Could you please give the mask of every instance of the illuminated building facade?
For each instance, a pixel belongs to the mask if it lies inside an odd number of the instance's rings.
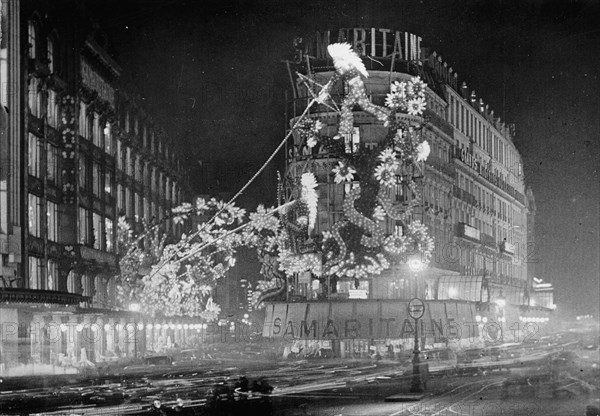
[[[124,216],[131,220],[160,220],[183,199],[180,165],[170,142],[141,104],[141,99],[120,79],[122,70],[107,52],[107,35],[86,22],[84,7],[76,2],[51,7],[19,0],[2,3],[2,38],[0,46],[0,77],[3,86],[0,149],[2,164],[0,176],[0,299],[4,302],[0,314],[3,326],[2,353],[3,372],[24,363],[55,364],[64,357],[82,360],[83,348],[88,360],[95,361],[109,350],[129,354],[142,347],[123,341],[144,325],[126,330],[127,314],[116,310],[114,275],[118,272],[117,243],[117,218]],[[169,222],[166,229],[175,235],[179,231]]]
[[[364,80],[371,103],[382,106],[393,82],[402,81],[418,76],[427,83],[424,137],[430,145],[431,151],[420,177],[415,177],[422,193],[422,202],[413,215],[424,223],[435,240],[435,251],[428,267],[415,274],[404,264],[396,264],[379,276],[367,279],[328,281],[328,290],[309,274],[295,276],[292,288],[295,303],[267,305],[267,323],[277,323],[263,333],[267,336],[284,335],[295,329],[295,337],[307,337],[313,321],[319,324],[318,337],[335,333],[334,339],[362,338],[385,339],[390,344],[404,332],[401,316],[406,315],[406,301],[416,296],[429,301],[432,322],[468,322],[518,322],[522,305],[527,305],[532,286],[528,272],[530,224],[534,215],[533,196],[524,181],[523,162],[514,142],[514,127],[501,121],[494,113],[436,53],[421,46],[421,38],[413,34],[385,29],[355,28],[321,32],[296,42],[296,63],[289,63],[290,77],[297,71],[318,85],[325,85],[335,71],[327,50],[328,44],[348,41],[361,56],[370,76]],[[287,148],[287,176],[293,179],[308,169],[314,172],[319,182],[319,210],[313,238],[328,230],[341,219],[344,198],[356,184],[336,183],[331,172],[337,161],[324,147],[307,148],[298,134]],[[372,115],[362,111],[354,111],[354,133],[344,137],[348,153],[376,146],[386,135],[387,128]],[[288,110],[291,127],[318,90],[310,91],[300,76],[292,84],[293,98]],[[326,105],[314,103],[308,115],[324,124],[321,134],[331,137],[337,135],[338,113]],[[347,86],[339,82],[332,96],[337,103],[347,90]],[[441,330],[426,341],[429,346],[449,337]],[[407,190],[400,185],[393,192],[396,201],[402,202]],[[397,233],[395,222],[388,217],[386,235]],[[361,328],[361,335],[357,335],[356,328]]]

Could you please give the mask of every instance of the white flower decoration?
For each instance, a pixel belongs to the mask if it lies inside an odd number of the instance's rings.
[[[349,166],[347,166],[342,162],[338,162],[338,166],[337,166],[332,170],[335,174],[335,182],[339,184],[345,181],[351,182],[354,177],[354,173],[356,173],[356,170]]]
[[[312,147],[316,146],[317,142],[316,138],[313,136],[312,136],[308,138],[306,144],[309,148],[314,148]]]
[[[424,161],[427,159],[430,153],[430,147],[429,143],[425,140],[417,146],[416,151],[417,149],[417,162]]]
[[[375,170],[375,175],[376,179],[380,182],[380,184],[388,187],[394,185],[395,181],[395,174],[394,170],[390,169],[389,165],[380,164]]]
[[[425,84],[418,76],[416,77],[411,78],[413,93],[419,97],[424,98],[425,96],[425,90],[427,86],[426,82]]]
[[[419,116],[422,115],[423,111],[424,111],[426,106],[425,99],[421,97],[418,98],[409,100],[408,103],[408,114],[415,116]]]
[[[397,157],[397,153],[391,148],[386,148],[386,149],[382,151],[378,157],[378,159],[386,165],[392,170],[396,170],[398,168],[399,164]]]
[[[406,86],[407,86],[406,82],[401,82],[395,81],[391,84],[390,89],[391,93],[399,95],[402,98],[406,98]]]

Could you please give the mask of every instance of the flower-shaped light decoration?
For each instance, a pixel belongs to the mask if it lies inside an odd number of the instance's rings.
[[[390,92],[386,97],[385,103],[387,107],[394,111],[404,112],[416,116],[421,116],[426,106],[425,96],[426,84],[418,77],[413,77],[407,82],[400,82],[396,81],[391,84],[390,88]]]
[[[417,152],[417,156],[416,161],[418,162],[425,161],[428,157],[430,153],[430,147],[429,143],[425,140],[417,146],[416,150]]]
[[[214,321],[218,319],[221,309],[219,305],[213,302],[212,298],[209,298],[206,304],[205,308],[200,314],[201,318],[202,318],[208,322]]]
[[[396,81],[391,84],[390,89],[390,93],[386,97],[385,104],[389,109],[395,110],[406,111],[407,107],[406,96],[406,82],[401,82]]]
[[[275,232],[279,225],[279,221],[277,218],[270,214],[268,210],[267,211],[261,203],[257,208],[255,213],[249,214],[250,224],[255,230],[259,232],[263,230],[269,230]]]
[[[412,77],[410,83],[412,90],[412,94],[418,97],[420,97],[424,98],[425,96],[425,89],[426,91],[427,84],[423,82],[420,78],[421,77],[415,76],[417,77]]]
[[[356,170],[342,162],[338,162],[338,165],[332,170],[335,175],[335,182],[339,184],[345,181],[350,182],[354,179],[354,175],[356,172]]]
[[[393,171],[397,170],[399,166],[399,162],[397,157],[397,153],[391,148],[387,148],[379,154],[378,159],[391,170]]]
[[[382,186],[389,187],[394,185],[396,180],[395,173],[395,169],[392,169],[389,165],[381,164],[375,169],[375,177],[379,182]]]
[[[420,97],[413,99],[409,100],[407,104],[407,108],[408,114],[415,116],[421,116],[426,106],[425,99]]]

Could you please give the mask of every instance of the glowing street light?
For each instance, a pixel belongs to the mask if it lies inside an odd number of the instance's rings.
[[[411,271],[416,273],[422,271],[425,267],[425,263],[423,263],[421,259],[417,256],[415,256],[410,258],[406,261]]]
[[[141,306],[137,300],[135,294],[133,294],[131,301],[128,307],[129,311],[134,312],[139,312],[141,307]]]
[[[504,341],[504,332],[503,328],[504,326],[503,324],[505,320],[504,309],[506,305],[506,299],[501,293],[498,297],[495,302],[498,306],[500,309],[500,315],[501,315],[498,319],[500,323],[500,332],[501,340]]]

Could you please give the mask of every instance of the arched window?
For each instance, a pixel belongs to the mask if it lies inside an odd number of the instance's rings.
[[[55,63],[55,42],[53,38],[49,37],[47,40],[47,52],[48,68],[51,74],[55,73],[56,72]]]
[[[70,293],[76,293],[76,287],[75,274],[71,269],[68,273],[67,278],[67,291]]]
[[[31,19],[28,23],[28,34],[29,54],[29,58],[31,59],[35,59],[36,57],[37,47],[37,30],[35,22]]]
[[[39,80],[35,77],[31,77],[28,84],[28,104],[30,112],[32,115],[39,118],[41,116],[42,108],[42,96],[39,90]]]

